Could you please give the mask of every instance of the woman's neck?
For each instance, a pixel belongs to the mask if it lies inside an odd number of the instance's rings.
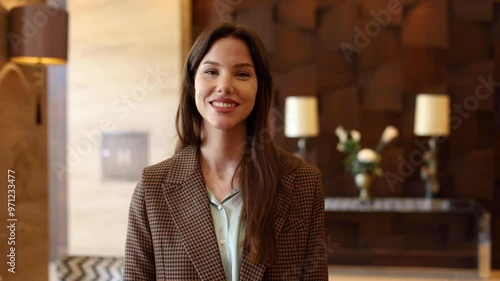
[[[246,128],[242,123],[241,125],[226,131],[207,126],[202,129],[202,140],[200,150],[201,154],[200,159],[203,168],[209,168],[210,172],[216,174],[222,180],[230,180],[235,173],[238,165],[244,155],[247,143]]]

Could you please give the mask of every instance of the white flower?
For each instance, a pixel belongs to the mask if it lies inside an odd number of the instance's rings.
[[[362,163],[371,163],[376,161],[378,157],[377,153],[374,150],[365,148],[365,149],[360,150],[357,155],[357,160]]]
[[[345,150],[343,143],[338,143],[337,146],[337,150],[341,152],[344,152]]]
[[[382,135],[381,141],[384,143],[388,143],[395,139],[399,134],[398,130],[393,126],[387,126],[384,131]]]
[[[342,126],[338,126],[335,131],[335,133],[339,139],[340,143],[345,143],[347,139],[348,135],[344,128]]]
[[[355,130],[351,130],[350,133],[350,135],[353,141],[358,142],[360,141],[361,137],[361,135],[359,131]]]

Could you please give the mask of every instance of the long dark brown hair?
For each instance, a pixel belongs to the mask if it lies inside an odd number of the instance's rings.
[[[243,212],[242,219],[246,221],[247,225],[244,247],[250,252],[251,261],[272,264],[277,256],[276,238],[274,228],[276,201],[279,177],[279,166],[276,147],[271,138],[267,137],[263,139],[265,134],[270,134],[269,123],[269,115],[273,96],[273,85],[266,51],[263,44],[257,35],[251,30],[242,25],[234,23],[223,23],[211,27],[200,34],[192,46],[185,63],[180,103],[178,109],[176,119],[176,127],[179,138],[177,144],[176,153],[190,145],[201,146],[201,133],[202,117],[196,108],[195,99],[194,81],[196,72],[202,60],[212,46],[217,40],[228,37],[232,37],[243,41],[250,50],[258,81],[258,88],[254,107],[246,121],[247,127],[247,140],[245,144],[245,154],[239,163],[237,171],[240,177],[241,190],[243,197]]]

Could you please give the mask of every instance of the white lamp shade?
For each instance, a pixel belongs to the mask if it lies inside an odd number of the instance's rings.
[[[448,95],[444,94],[432,94],[425,93],[417,95],[416,100],[414,132],[415,136],[445,136],[449,135],[450,121],[449,122],[450,110],[450,100]]]
[[[318,101],[316,96],[288,96],[285,101],[285,136],[293,138],[296,137],[313,137],[319,135],[318,106]]]

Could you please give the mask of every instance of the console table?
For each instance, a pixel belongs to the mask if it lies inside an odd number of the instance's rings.
[[[363,204],[356,198],[325,198],[325,218],[327,243],[335,243],[340,242],[340,246],[335,251],[329,252],[329,263],[335,263],[343,259],[343,255],[347,259],[360,259],[371,253],[378,258],[395,253],[396,260],[398,254],[402,256],[410,252],[416,255],[420,254],[425,260],[425,255],[431,256],[453,257],[454,253],[445,253],[452,246],[446,246],[442,249],[438,246],[428,251],[420,251],[407,246],[407,241],[403,241],[410,235],[412,240],[418,239],[418,233],[412,233],[413,229],[405,230],[403,220],[413,216],[419,224],[425,227],[425,223],[433,222],[433,218],[446,222],[447,220],[460,222],[463,218],[464,224],[469,217],[473,227],[460,226],[449,229],[443,228],[448,235],[440,235],[444,242],[448,237],[447,243],[459,249],[456,253],[464,253],[464,257],[472,256],[476,258],[478,277],[483,278],[489,278],[491,269],[491,258],[490,213],[481,207],[475,199],[431,199],[409,198],[378,198],[373,200],[371,204]],[[370,231],[378,232],[377,221],[380,221],[380,227],[382,234],[377,232],[378,237],[384,237],[384,230],[389,238],[383,242],[365,243],[367,239],[362,227],[358,227],[356,223],[362,224],[364,220],[370,224]],[[476,248],[475,253],[463,249],[462,245],[460,239],[456,239],[457,232],[474,232]],[[384,220],[391,215],[396,217],[391,219],[391,226],[386,229],[397,230],[398,234],[394,236],[384,229]],[[346,225],[356,230],[351,234],[349,232],[337,234],[339,229]],[[436,227],[432,228],[428,231],[424,229],[422,233],[438,232]],[[359,217],[365,215],[369,216],[360,221]],[[390,237],[396,237],[397,242],[391,241]],[[406,226],[415,224],[411,220]],[[357,236],[353,240],[349,240],[351,236]],[[427,216],[423,220],[421,215]],[[401,227],[397,226],[401,221]],[[348,241],[343,245],[342,241]],[[410,264],[412,259],[408,258]]]

